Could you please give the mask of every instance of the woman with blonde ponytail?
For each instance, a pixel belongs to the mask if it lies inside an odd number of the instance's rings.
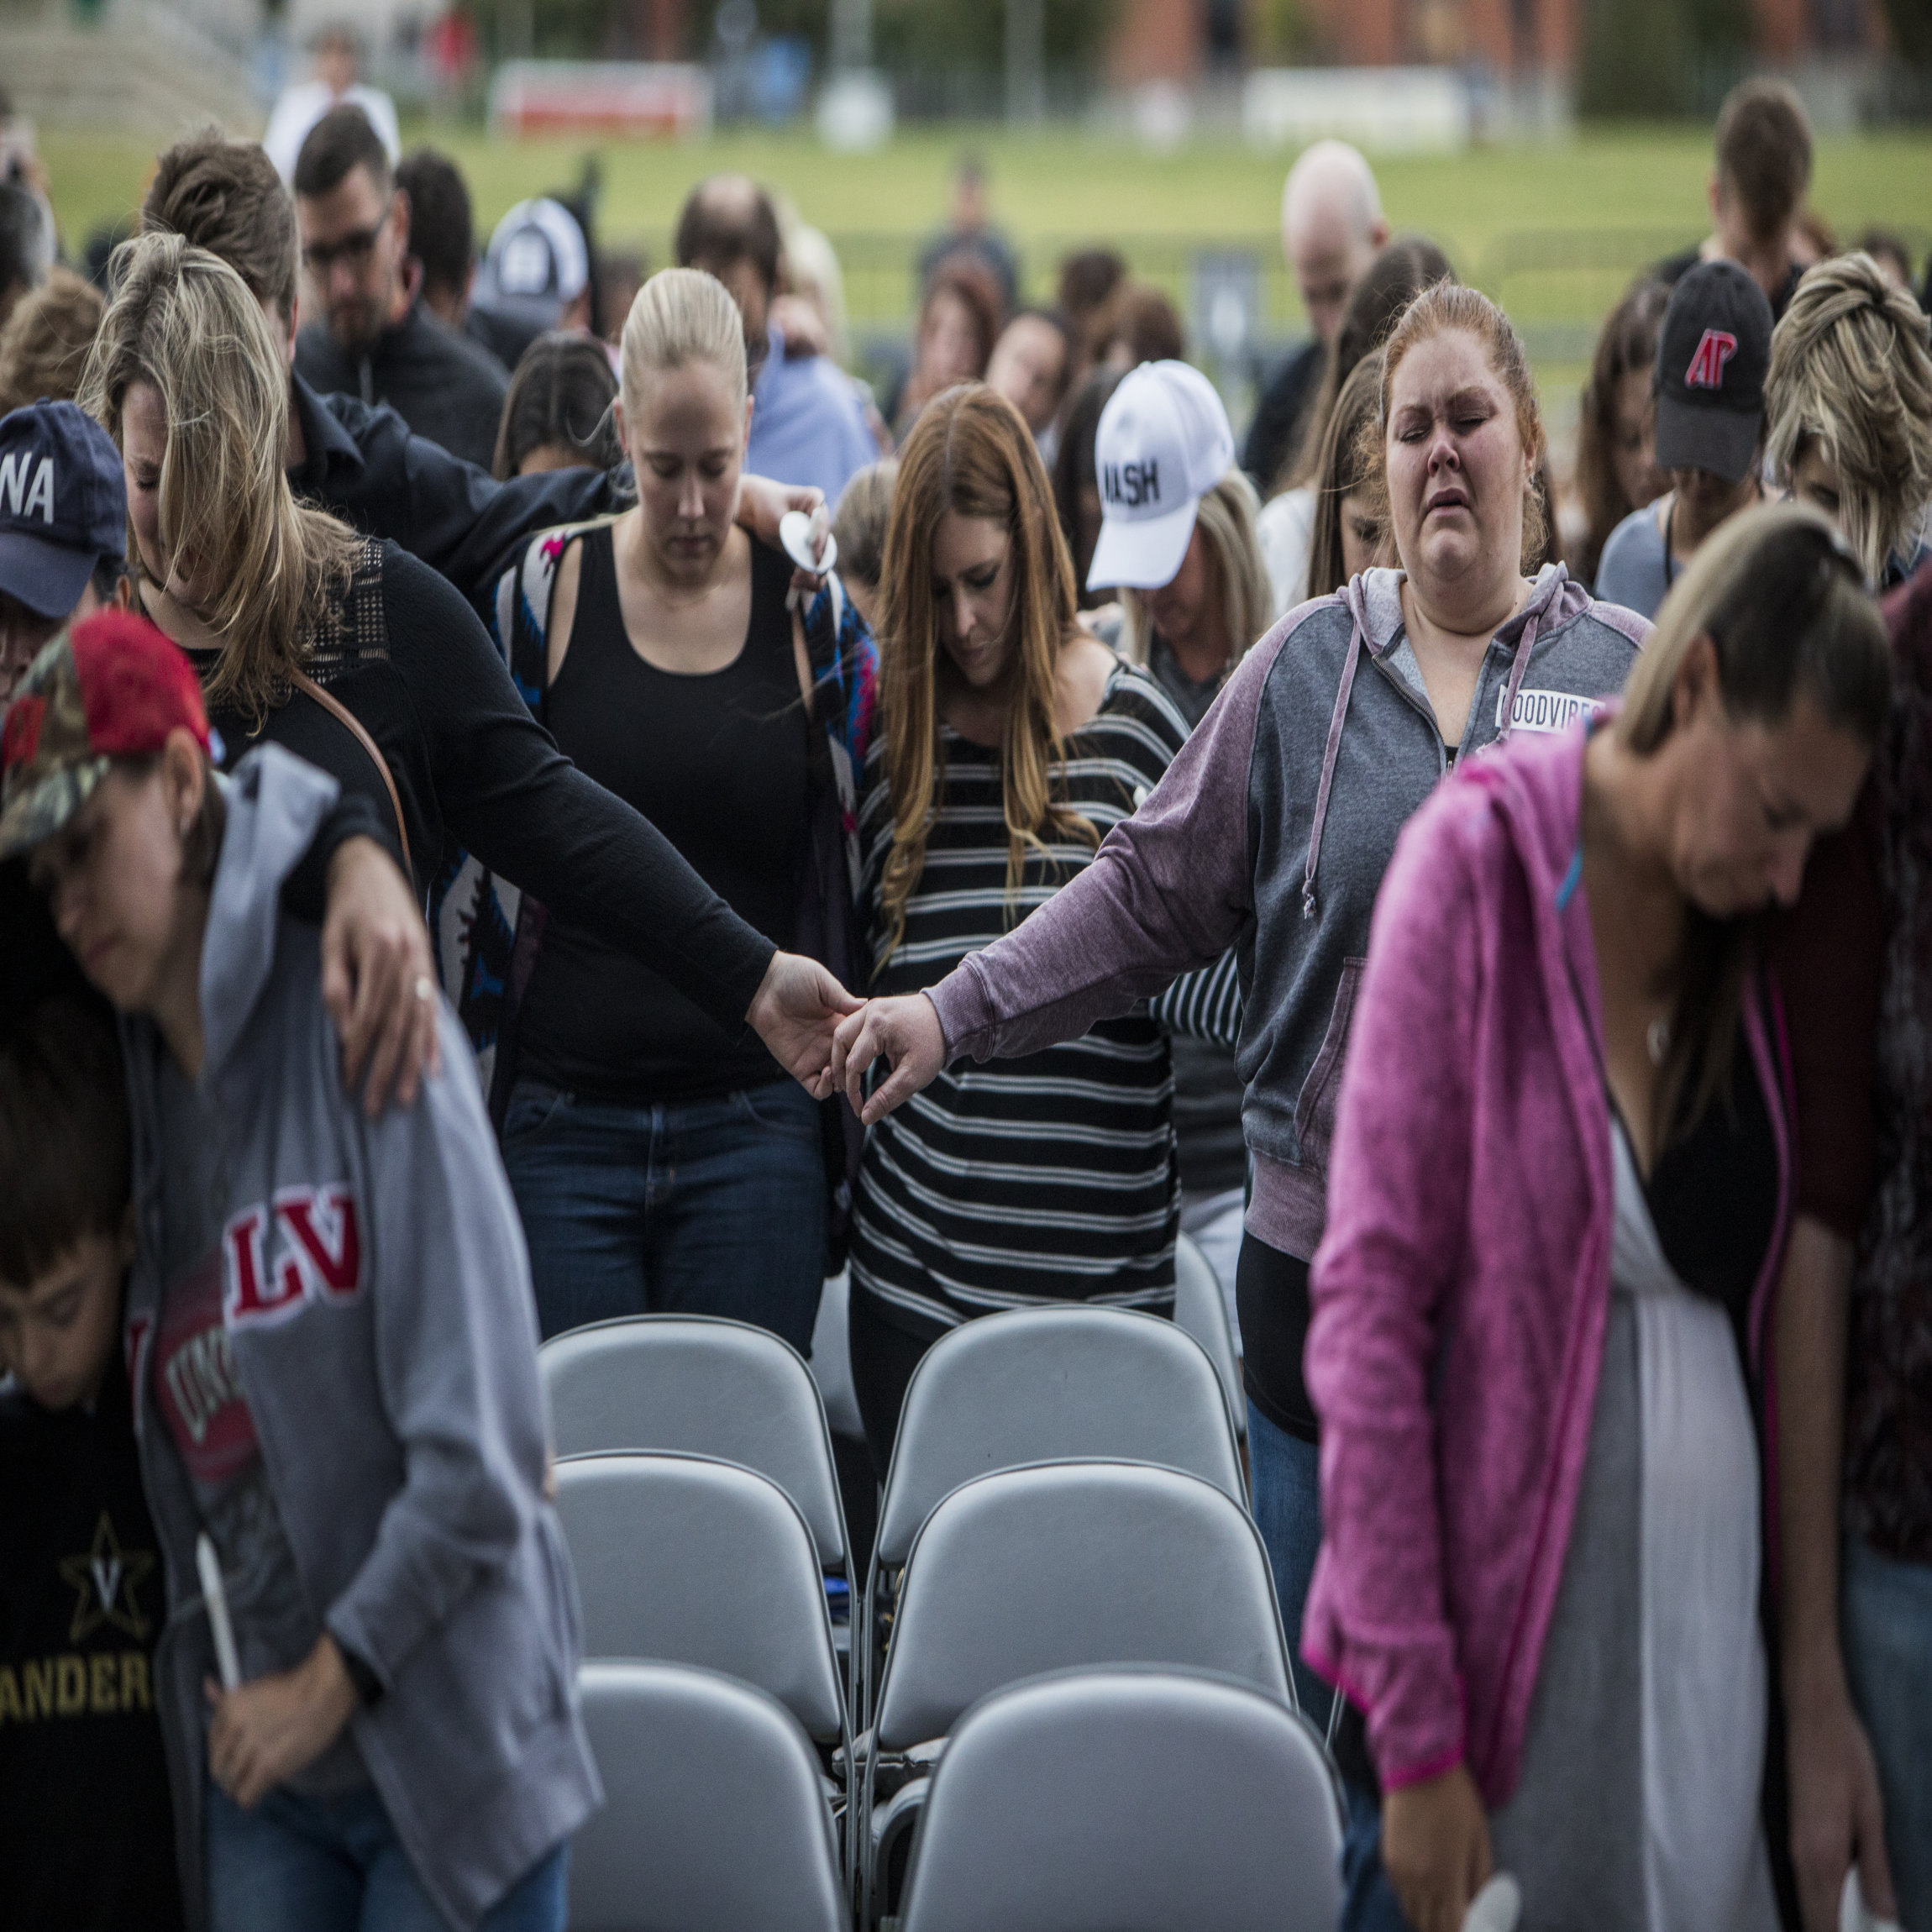
[[[1179,751],[1188,730],[1158,683],[1078,628],[1073,570],[1046,474],[1023,420],[1007,401],[977,382],[957,386],[929,402],[900,451],[879,596],[882,728],[864,768],[859,827],[873,992],[916,994],[1012,927],[1086,866],[1109,829],[1130,816]],[[874,1128],[866,1144],[852,1237],[850,1346],[855,1389],[874,1462],[883,1480],[906,1385],[924,1350],[962,1320],[1034,1301],[1080,1300],[1164,1311],[1172,1305],[1177,1208],[1168,1039],[1144,1005],[1077,1039],[1011,1064],[939,1077],[930,1096]],[[1199,984],[1173,996],[1175,1014],[1212,1000]]]
[[[871,706],[872,643],[830,575],[795,616],[790,561],[736,523],[750,407],[740,313],[723,284],[703,271],[673,268],[652,277],[637,296],[624,328],[614,428],[638,478],[638,504],[618,517],[539,535],[507,581],[513,668],[559,746],[583,770],[664,828],[685,860],[748,922],[847,971],[855,942],[844,832]],[[810,1349],[830,1231],[826,1148],[842,1137],[761,1040],[712,1018],[666,976],[623,954],[581,921],[526,899],[518,908],[514,1021],[497,1032],[492,1089],[504,1098],[504,1160],[524,1221],[543,1333],[646,1311],[703,1313],[753,1322]]]

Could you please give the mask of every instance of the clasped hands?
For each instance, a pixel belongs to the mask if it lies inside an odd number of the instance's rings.
[[[860,1000],[847,991],[825,967],[799,954],[775,953],[746,1017],[774,1056],[815,1099],[823,1100],[843,1089],[864,1125],[873,1126],[931,1080],[946,1063],[947,1046],[937,1011],[925,995]],[[869,1100],[864,1095],[864,1079],[874,1060],[884,1056],[890,1074]]]
[[[942,1069],[948,1057],[947,1042],[936,1007],[924,992],[909,995],[875,998],[864,1002],[840,1021],[833,1035],[832,1059],[822,1091],[843,1089],[864,1126],[874,1126],[926,1085]],[[868,1100],[864,1095],[864,1080],[874,1061],[884,1057],[890,1074]]]

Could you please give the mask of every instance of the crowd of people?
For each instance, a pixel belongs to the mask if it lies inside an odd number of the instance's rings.
[[[777,192],[735,174],[693,186],[665,268],[627,288],[567,195],[520,202],[478,251],[462,176],[329,74],[257,144],[205,133],[169,149],[98,286],[63,266],[39,190],[0,183],[0,1921],[40,1925],[562,1928],[570,1836],[601,1799],[575,1694],[571,1571],[549,1493],[538,1343],[590,1321],[670,1310],[734,1318],[811,1351],[827,1278],[847,1276],[849,1369],[872,1473],[883,1483],[911,1374],[948,1331],[995,1310],[1067,1301],[1170,1314],[1183,1230],[1222,1283],[1242,1360],[1252,1493],[1307,1711],[1328,1726],[1347,1798],[1346,1927],[1452,1932],[1492,1871],[1516,1876],[1529,1928],[1828,1931],[1852,1869],[1877,1915],[1932,1932],[1932,1206],[1918,1202],[1926,1132],[1932,341],[1904,244],[1878,233],[1840,252],[1809,207],[1810,133],[1788,87],[1746,82],[1719,117],[1705,240],[1639,278],[1607,318],[1561,461],[1517,328],[1426,237],[1394,235],[1367,160],[1323,141],[1287,176],[1281,235],[1310,334],[1268,380],[1242,444],[1170,302],[1105,247],[1070,255],[1037,306],[968,165],[921,277],[903,376],[879,390],[849,374],[837,254]]]

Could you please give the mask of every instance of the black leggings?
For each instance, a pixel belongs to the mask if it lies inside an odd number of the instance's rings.
[[[939,1336],[917,1336],[877,1314],[869,1297],[854,1291],[850,1296],[848,1316],[848,1353],[856,1399],[865,1431],[868,1451],[879,1483],[885,1484],[906,1391],[918,1362]]]

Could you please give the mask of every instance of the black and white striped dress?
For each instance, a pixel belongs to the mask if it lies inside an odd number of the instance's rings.
[[[893,1325],[925,1335],[995,1310],[1047,1300],[1078,1300],[1171,1313],[1178,1205],[1168,1036],[1144,1005],[1074,1041],[1021,1059],[953,1065],[868,1135],[850,1250],[852,1287]],[[1075,836],[1051,840],[1047,856],[1029,853],[1018,893],[1009,898],[999,755],[941,726],[942,782],[921,874],[908,902],[905,937],[869,990],[902,995],[934,984],[964,958],[1009,931],[1092,858],[1093,848]],[[1184,721],[1149,675],[1124,664],[1110,675],[1097,715],[1067,741],[1052,772],[1053,795],[1077,809],[1102,836],[1152,790],[1188,734]],[[875,969],[887,940],[878,896],[894,830],[882,737],[867,758],[859,805],[864,898]],[[1205,1004],[1235,1005],[1233,974],[1219,972],[1186,979],[1163,1000],[1200,1008],[1202,979],[1216,980]]]

